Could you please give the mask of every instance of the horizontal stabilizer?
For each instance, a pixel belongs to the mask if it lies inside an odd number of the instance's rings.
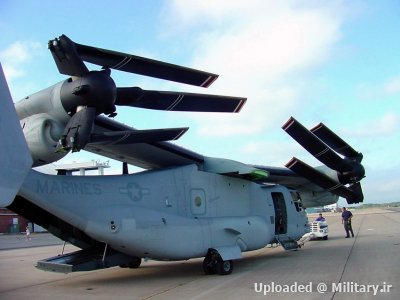
[[[1,113],[0,120],[0,136],[2,140],[0,150],[0,207],[5,207],[11,204],[13,201],[32,165],[32,158],[23,134],[8,87],[2,68],[0,63],[0,109]]]
[[[141,143],[145,143],[167,141],[176,140],[180,138],[189,128],[170,128],[168,129],[157,129],[141,130],[125,131],[105,132],[101,134],[93,134],[91,135],[89,144],[117,145],[126,144]]]

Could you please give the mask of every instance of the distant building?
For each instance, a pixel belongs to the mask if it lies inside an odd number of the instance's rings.
[[[102,163],[98,161],[92,160],[92,161],[80,163],[75,163],[60,165],[59,165],[54,169],[56,170],[58,175],[72,175],[73,172],[75,172],[79,171],[81,176],[82,176],[86,175],[86,171],[94,170],[98,170],[98,174],[100,175],[104,175],[104,169],[110,167],[108,161],[104,163]]]
[[[21,216],[18,215],[12,211],[6,208],[0,208],[0,233],[18,233],[24,231],[25,231],[26,226],[28,226],[29,221]]]

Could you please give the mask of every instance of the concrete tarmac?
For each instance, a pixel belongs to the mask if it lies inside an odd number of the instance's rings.
[[[0,236],[0,274],[0,300],[23,299],[55,299],[59,300],[70,299],[147,299],[155,300],[164,299],[265,299],[269,298],[284,299],[400,299],[400,211],[374,209],[355,212],[353,222],[355,238],[344,238],[345,234],[339,213],[326,214],[329,227],[329,240],[313,240],[297,251],[284,251],[282,247],[266,248],[244,254],[244,259],[235,261],[233,273],[227,276],[213,275],[203,275],[201,258],[178,262],[165,262],[145,261],[139,269],[122,269],[117,267],[98,271],[63,274],[42,271],[33,267],[38,260],[59,254],[63,248],[61,242],[47,235],[40,234],[32,236],[32,241],[26,241],[21,235],[20,246],[24,247],[30,242],[36,247],[19,248],[17,242],[8,236]],[[75,251],[74,247],[67,244],[66,251]],[[12,247],[6,245],[12,241]],[[311,222],[314,216],[309,216]]]

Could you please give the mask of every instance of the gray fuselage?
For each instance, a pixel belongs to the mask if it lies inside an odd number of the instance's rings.
[[[288,189],[282,186],[263,186],[246,180],[200,171],[195,164],[176,168],[154,171],[150,171],[129,175],[101,176],[53,176],[31,171],[21,189],[19,194],[40,207],[78,228],[93,238],[107,244],[116,250],[133,256],[167,260],[178,260],[205,256],[210,248],[236,248],[243,252],[261,248],[275,240],[277,220],[273,197],[277,195],[284,203],[280,209],[284,209],[281,222],[284,227],[283,232],[292,238],[297,239],[307,232],[307,218],[304,210],[296,208]]]

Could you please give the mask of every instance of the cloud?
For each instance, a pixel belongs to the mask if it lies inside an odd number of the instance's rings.
[[[302,159],[309,164],[318,165],[322,164],[319,162],[315,164],[315,159],[297,143],[294,141],[289,139],[283,140],[275,139],[267,140],[251,141],[246,143],[239,149],[239,153],[245,157],[247,157],[246,163],[249,163],[263,165],[270,165],[275,166],[282,167],[294,156]]]
[[[390,95],[393,94],[399,94],[400,92],[400,76],[398,77],[392,78],[385,83],[383,89],[385,93]]]
[[[388,98],[388,96],[396,95],[400,94],[400,76],[394,76],[387,79],[378,83],[365,82],[358,84],[356,92],[358,97],[362,100],[377,101],[381,101]]]
[[[372,138],[383,137],[388,137],[395,134],[399,131],[400,123],[400,116],[393,112],[389,112],[378,118],[374,120],[368,120],[368,124],[362,124],[362,126],[358,128],[352,128],[349,130],[341,130],[345,135],[364,138],[368,137]]]
[[[0,59],[3,65],[4,72],[8,82],[16,78],[24,76],[26,74],[24,70],[24,64],[32,60],[37,55],[39,55],[42,50],[41,44],[37,42],[21,41],[16,41],[4,50],[0,52]]]
[[[387,113],[381,118],[375,121],[375,124],[372,124],[372,130],[369,131],[373,133],[377,135],[385,135],[387,136],[392,134],[398,131],[400,122],[399,116],[394,113]]]
[[[341,37],[340,29],[342,22],[340,9],[330,4],[317,5],[298,2],[283,2],[254,0],[250,1],[232,1],[227,4],[217,1],[169,1],[164,11],[170,23],[175,25],[170,30],[183,35],[190,29],[197,33],[190,35],[195,46],[192,66],[218,73],[220,77],[209,90],[216,93],[249,97],[239,116],[225,116],[205,115],[193,117],[199,124],[198,134],[203,135],[227,136],[235,134],[252,134],[265,131],[285,119],[306,103],[298,101],[303,92],[303,87],[307,85],[307,73],[327,59],[333,46]]]
[[[398,176],[398,171],[399,165],[394,164],[388,168],[371,168],[366,170],[367,177],[362,181],[362,185],[366,203],[382,203],[399,201],[398,196],[400,192],[400,188]],[[373,174],[373,176],[368,176],[368,174]]]

